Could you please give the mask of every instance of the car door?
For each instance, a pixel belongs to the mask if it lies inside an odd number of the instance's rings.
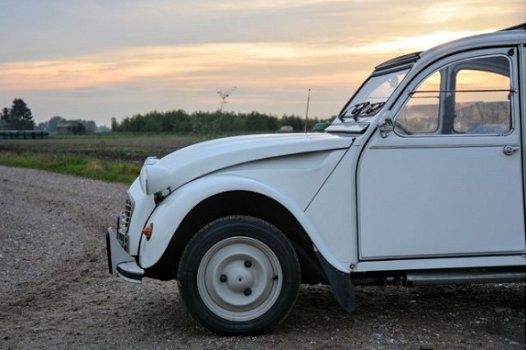
[[[524,205],[523,198],[521,132],[519,114],[517,55],[514,48],[496,48],[461,53],[446,58],[427,68],[409,84],[393,111],[395,131],[387,134],[375,133],[364,149],[358,166],[357,183],[357,199],[360,260],[427,257],[480,256],[520,253],[525,250]]]

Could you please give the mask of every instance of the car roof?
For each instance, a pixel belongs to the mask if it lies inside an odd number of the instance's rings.
[[[489,46],[508,46],[520,44],[526,44],[526,22],[512,27],[496,31],[463,38],[434,47],[425,51],[417,52],[412,53],[393,58],[380,64],[375,67],[374,74],[382,74],[389,71],[401,69],[412,66],[417,61],[420,65],[428,63],[425,61],[433,60],[440,56],[447,54],[451,54],[467,50],[481,48]]]

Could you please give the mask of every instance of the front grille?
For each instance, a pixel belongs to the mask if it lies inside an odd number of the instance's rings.
[[[127,235],[131,218],[133,207],[131,200],[127,199],[125,203],[123,211],[119,215],[119,222],[117,236],[118,240],[125,250],[127,250],[127,245],[128,241],[127,239],[128,235]]]
[[[129,224],[131,219],[132,207],[132,203],[130,199],[127,199],[125,203],[124,209],[121,213],[121,227],[124,233],[128,233]]]

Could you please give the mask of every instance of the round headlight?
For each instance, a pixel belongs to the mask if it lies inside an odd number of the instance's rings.
[[[172,173],[167,169],[161,166],[157,165],[144,166],[145,170],[145,193],[150,194],[160,192],[168,188],[172,185]]]
[[[142,167],[139,178],[140,185],[142,189],[145,194],[150,195],[164,190],[169,188],[172,184],[172,176],[171,172],[167,169],[163,167],[154,164],[152,165],[146,164]]]

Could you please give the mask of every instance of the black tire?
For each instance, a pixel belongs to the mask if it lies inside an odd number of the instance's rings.
[[[202,325],[213,332],[224,335],[258,334],[267,330],[285,318],[295,302],[300,282],[300,270],[298,260],[291,243],[277,228],[262,220],[244,216],[231,216],[214,221],[203,228],[192,238],[185,249],[179,265],[178,278],[182,298],[192,316]]]

